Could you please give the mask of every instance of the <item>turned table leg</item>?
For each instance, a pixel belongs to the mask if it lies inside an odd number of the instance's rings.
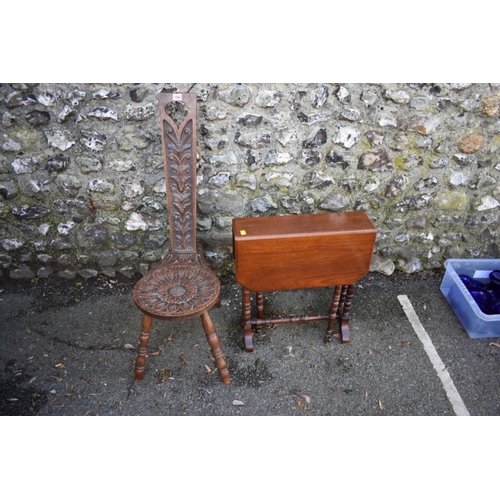
[[[250,291],[242,287],[242,310],[243,324],[245,343],[245,348],[247,352],[253,352],[253,332],[251,322],[251,298]]]
[[[257,315],[258,320],[259,319],[263,319],[264,301],[264,297],[262,292],[257,292],[256,295]],[[256,326],[256,331],[259,335],[261,332],[262,328],[261,326]]]
[[[229,384],[230,382],[229,372],[227,366],[226,360],[221,349],[219,339],[216,332],[215,326],[208,312],[209,311],[204,311],[201,316],[202,323],[212,354],[214,357],[216,366],[219,372],[221,378],[224,384]]]
[[[257,316],[260,320],[261,319],[263,318],[264,300],[263,293],[261,292],[257,292],[256,296],[257,308]]]
[[[343,344],[349,342],[349,314],[352,302],[352,299],[354,291],[354,284],[351,284],[346,287],[346,292],[342,307],[340,313],[339,321],[340,325],[340,330],[341,340]]]
[[[340,317],[341,314],[345,304],[347,291],[347,285],[342,285],[342,288],[340,297],[339,306],[337,312],[337,317]]]
[[[135,374],[135,380],[139,381],[142,380],[144,374],[146,361],[147,352],[147,348],[150,338],[150,334],[152,329],[153,319],[151,316],[144,314],[142,319],[141,330],[139,341],[138,355],[136,359]]]
[[[329,313],[329,317],[328,321],[327,330],[324,339],[325,342],[333,342],[333,331],[336,317],[339,306],[341,293],[342,289],[342,286],[335,286],[334,292]]]

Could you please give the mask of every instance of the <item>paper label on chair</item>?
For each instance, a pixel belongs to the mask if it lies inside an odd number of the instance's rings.
[[[174,101],[181,101],[182,99],[182,94],[174,93],[173,93],[172,97]]]
[[[245,230],[240,230],[240,235],[244,236],[245,235],[247,234]]]

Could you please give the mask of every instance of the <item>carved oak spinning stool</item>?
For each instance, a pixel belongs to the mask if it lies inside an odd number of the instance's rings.
[[[209,310],[214,306],[219,306],[220,285],[217,277],[206,263],[201,249],[196,245],[196,148],[197,142],[196,93],[167,93],[163,92],[158,95],[160,112],[160,122],[166,191],[170,230],[171,248],[160,264],[141,278],[134,287],[133,296],[138,307],[144,313],[135,370],[135,380],[141,380],[145,369],[147,350],[154,318],[173,321],[178,321],[200,316],[207,339],[222,381],[226,384],[230,383],[229,372]]]
[[[325,342],[332,342],[335,319],[339,321],[340,331],[338,335],[344,343],[349,341],[349,315],[355,282],[369,271],[377,230],[364,212],[343,212],[345,213],[254,217],[233,219],[233,250],[236,272],[236,280],[242,287],[242,310],[245,347],[248,352],[253,351],[253,329],[266,325],[322,320],[328,320]],[[278,317],[263,319],[263,291],[291,290],[334,286],[333,298],[328,314]],[[256,292],[257,318],[252,318],[251,301],[251,292]]]

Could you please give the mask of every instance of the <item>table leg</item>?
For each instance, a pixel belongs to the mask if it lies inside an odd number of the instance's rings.
[[[264,298],[262,292],[257,292],[256,296],[257,306],[257,316],[259,319],[263,319]]]
[[[257,318],[259,319],[263,319],[264,300],[262,292],[257,292],[256,294],[257,314]],[[262,326],[257,326],[255,330],[259,334],[260,334],[262,330]]]
[[[324,339],[325,342],[333,342],[333,331],[339,305],[342,288],[342,286],[337,286],[335,287],[330,309],[327,330]]]
[[[347,291],[347,285],[342,285],[341,295],[340,298],[339,305],[337,313],[337,317],[340,318],[342,312],[345,304]]]
[[[346,343],[349,342],[349,314],[351,306],[354,289],[354,284],[352,284],[347,286],[345,298],[342,309],[341,309],[339,318],[341,339],[342,343]]]
[[[245,343],[245,348],[247,352],[253,352],[253,332],[251,322],[251,300],[250,291],[242,287],[242,308],[243,324]]]

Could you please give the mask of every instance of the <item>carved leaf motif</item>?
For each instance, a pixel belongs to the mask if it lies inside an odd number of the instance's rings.
[[[193,192],[194,186],[194,169],[191,161],[193,157],[192,130],[193,123],[190,119],[183,129],[176,133],[168,123],[164,122],[165,138],[167,149],[167,171],[169,187],[171,198],[171,218],[173,222],[174,251],[193,250],[194,234],[193,214],[195,209]]]
[[[187,192],[188,193],[183,193],[179,194],[177,201],[178,209],[181,214],[184,214],[186,211],[190,206],[191,197],[191,193]]]
[[[171,172],[171,179],[176,183],[177,189],[181,193],[185,191],[186,187],[189,187],[188,183],[190,179],[190,173],[191,165],[180,165],[179,170]]]

